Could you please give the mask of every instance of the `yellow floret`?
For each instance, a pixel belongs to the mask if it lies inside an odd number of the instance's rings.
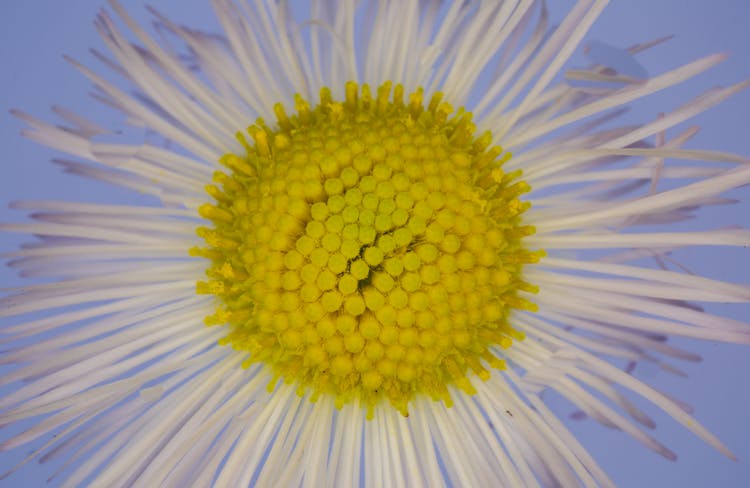
[[[206,246],[192,248],[189,254],[211,260],[205,279],[197,283],[195,292],[217,296],[216,310],[205,319],[206,324],[228,328],[221,342],[248,353],[244,366],[263,361],[277,377],[296,384],[299,394],[331,395],[337,407],[358,398],[372,417],[373,408],[384,402],[406,415],[409,403],[419,394],[451,403],[448,385],[468,394],[476,392],[472,382],[485,380],[506,365],[495,348],[507,349],[524,336],[509,323],[512,309],[534,311],[537,307],[528,298],[537,288],[522,279],[522,267],[539,261],[544,253],[523,248],[522,239],[535,231],[520,218],[529,205],[518,198],[530,189],[517,172],[504,172],[501,166],[510,156],[492,145],[490,132],[475,138],[470,114],[461,109],[456,113],[439,92],[428,97],[421,89],[406,95],[402,86],[386,82],[374,91],[349,81],[343,101],[335,101],[329,88],[322,89],[318,106],[296,95],[293,114],[274,104],[275,125],[259,121],[239,136],[246,153],[224,155],[220,160],[226,170],[217,172],[205,191],[214,201],[198,206],[198,213],[214,225],[197,229]]]

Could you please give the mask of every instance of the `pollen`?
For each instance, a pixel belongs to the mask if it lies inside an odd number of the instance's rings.
[[[201,206],[198,211],[211,225],[197,229],[206,246],[192,251],[211,260],[206,279],[197,284],[197,293],[215,295],[217,312],[206,319],[207,325],[222,325],[229,331],[221,343],[248,353],[246,364],[263,363],[278,378],[297,385],[299,394],[331,395],[338,406],[358,400],[371,416],[378,405],[389,405],[407,416],[409,402],[420,394],[452,405],[451,392],[475,393],[471,382],[487,379],[491,370],[505,368],[502,351],[524,336],[512,328],[511,313],[514,309],[534,310],[534,305],[523,297],[536,289],[522,279],[522,266],[538,261],[544,252],[527,250],[520,241],[535,230],[521,221],[528,204],[519,199],[529,188],[518,172],[504,172],[502,166],[511,156],[492,144],[490,132],[476,136],[471,113],[444,103],[439,92],[426,102],[421,89],[405,97],[403,87],[386,82],[372,95],[369,86],[346,83],[344,101],[335,102],[329,89],[323,87],[317,107],[297,96],[295,114],[287,114],[281,103],[275,106],[277,120],[273,128],[260,119],[238,138],[246,153],[226,155],[207,192],[215,201]]]

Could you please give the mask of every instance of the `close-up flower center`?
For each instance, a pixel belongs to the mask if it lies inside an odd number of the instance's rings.
[[[521,239],[535,230],[522,224],[521,215],[529,206],[518,198],[530,189],[517,172],[505,173],[501,165],[511,157],[491,142],[490,132],[475,137],[470,113],[454,109],[436,93],[425,107],[421,89],[404,98],[403,87],[384,83],[373,97],[368,86],[349,82],[344,102],[335,102],[325,87],[315,108],[297,96],[295,115],[288,116],[280,104],[276,104],[277,129],[259,120],[247,130],[252,141],[239,134],[247,153],[225,155],[222,161],[228,172],[217,172],[207,190],[216,203],[202,205],[199,212],[214,225],[198,231],[209,247],[192,251],[211,260],[206,281],[198,282],[198,292],[217,296],[216,313],[206,319],[207,325],[228,324],[229,332],[222,342],[249,353],[246,365],[262,362],[277,376],[317,395],[332,394],[338,406],[357,399],[371,410],[382,398],[406,415],[408,402],[421,393],[450,405],[449,385],[472,394],[471,373],[485,380],[491,368],[505,368],[501,350],[522,337],[508,320],[511,309],[534,309],[518,292],[536,290],[522,280],[522,265],[538,261],[540,253],[524,249]]]
[[[59,1],[41,0],[51,8],[13,8],[0,15],[11,48],[0,54],[11,77],[4,94],[13,119],[0,133],[6,167],[0,180],[0,263],[0,481],[14,486],[197,487],[594,487],[678,485],[735,486],[750,465],[709,459],[708,446],[732,461],[750,457],[750,424],[743,422],[742,373],[750,343],[749,231],[750,139],[741,136],[750,80],[729,82],[748,66],[739,55],[732,66],[717,36],[702,36],[700,51],[723,51],[690,60],[658,23],[685,6],[673,0],[642,23],[647,1],[576,0],[572,2],[512,1],[211,0],[176,3],[160,0],[139,15],[114,0],[95,14],[88,58],[78,58],[84,29],[59,20]],[[709,17],[724,32],[747,31],[741,16],[706,7],[682,32],[699,33]],[[631,449],[637,442],[670,461],[687,454],[680,468],[666,468]],[[91,13],[89,2],[64,2],[66,20]],[[73,90],[82,75],[93,85],[83,104]],[[57,68],[60,48],[74,68],[69,77]],[[661,420],[679,424],[696,437],[686,440]],[[47,99],[67,101],[40,116]],[[718,116],[703,113],[731,97]],[[609,430],[618,430],[635,442],[619,442]],[[48,170],[36,162],[54,158]],[[733,43],[741,54],[750,43]]]

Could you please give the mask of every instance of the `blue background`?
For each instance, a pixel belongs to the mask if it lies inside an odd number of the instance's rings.
[[[88,98],[89,82],[62,59],[63,52],[96,67],[87,49],[102,46],[91,21],[102,0],[0,0],[0,137],[2,169],[0,176],[0,201],[46,198],[126,203],[142,201],[142,196],[63,174],[48,160],[62,155],[19,137],[23,124],[8,114],[9,108],[19,108],[47,120],[54,120],[49,108],[53,104],[63,105],[102,123],[106,127],[123,127],[123,118]],[[646,410],[657,420],[656,436],[679,454],[676,463],[663,460],[620,432],[610,431],[589,420],[567,422],[617,484],[624,487],[658,486],[717,487],[750,486],[750,389],[747,374],[750,369],[750,349],[732,345],[677,341],[704,356],[703,363],[683,365],[691,378],[685,380],[649,370],[638,370],[639,376],[665,391],[694,405],[697,417],[736,453],[740,462],[727,460],[654,408]],[[676,39],[639,57],[649,73],[656,74],[709,53],[730,52],[731,59],[709,73],[636,106],[632,116],[642,121],[650,120],[659,112],[674,108],[701,91],[716,85],[728,85],[750,77],[750,30],[746,27],[750,4],[744,1],[624,0],[613,2],[587,37],[621,47],[673,33]],[[748,126],[750,91],[745,92],[689,123],[705,127],[689,147],[725,150],[750,156],[750,133]],[[747,249],[715,249],[686,251],[677,256],[698,273],[737,282],[749,282],[750,268]],[[189,25],[211,29],[216,23],[204,2],[156,0],[150,3],[174,19]],[[745,199],[747,203],[703,212],[704,221],[719,226],[737,223],[750,228],[750,192],[747,188],[734,191],[732,196]],[[42,486],[50,471],[32,465],[3,482],[2,486]],[[708,308],[748,322],[750,306],[711,306]],[[0,473],[23,457],[24,449],[0,454]],[[12,250],[25,239],[21,235],[0,235],[0,251]],[[123,2],[135,17],[144,23],[150,19],[139,1]],[[0,288],[20,283],[13,271],[0,266]],[[23,221],[23,215],[4,207],[0,208],[0,221]],[[552,18],[558,20],[569,2],[551,2]],[[563,417],[572,410],[568,405],[553,403]],[[573,64],[584,63],[579,54]]]

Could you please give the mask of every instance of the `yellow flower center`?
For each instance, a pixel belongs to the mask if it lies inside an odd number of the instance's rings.
[[[535,229],[521,224],[520,215],[529,206],[518,198],[530,189],[517,172],[504,173],[500,166],[511,156],[491,144],[490,132],[475,138],[470,113],[452,108],[437,92],[425,108],[421,89],[404,98],[403,86],[384,83],[373,97],[368,86],[349,82],[343,103],[334,101],[328,88],[321,89],[320,104],[314,108],[297,96],[296,115],[288,116],[280,104],[276,104],[277,129],[270,128],[260,119],[247,130],[253,143],[238,135],[247,153],[226,155],[220,160],[229,172],[217,172],[207,191],[217,203],[200,206],[200,214],[214,225],[197,231],[208,247],[191,251],[212,261],[205,281],[198,282],[197,292],[217,296],[217,312],[205,320],[208,325],[228,324],[229,334],[221,341],[249,354],[245,366],[261,361],[286,382],[297,383],[300,394],[312,389],[314,399],[323,393],[335,396],[337,407],[357,399],[369,410],[385,399],[406,416],[408,402],[421,393],[450,404],[450,384],[471,395],[474,391],[468,376],[489,377],[488,368],[504,369],[500,350],[523,336],[507,322],[513,308],[534,309],[517,291],[536,291],[520,277],[523,264],[537,261],[542,253],[525,250],[520,240]]]

